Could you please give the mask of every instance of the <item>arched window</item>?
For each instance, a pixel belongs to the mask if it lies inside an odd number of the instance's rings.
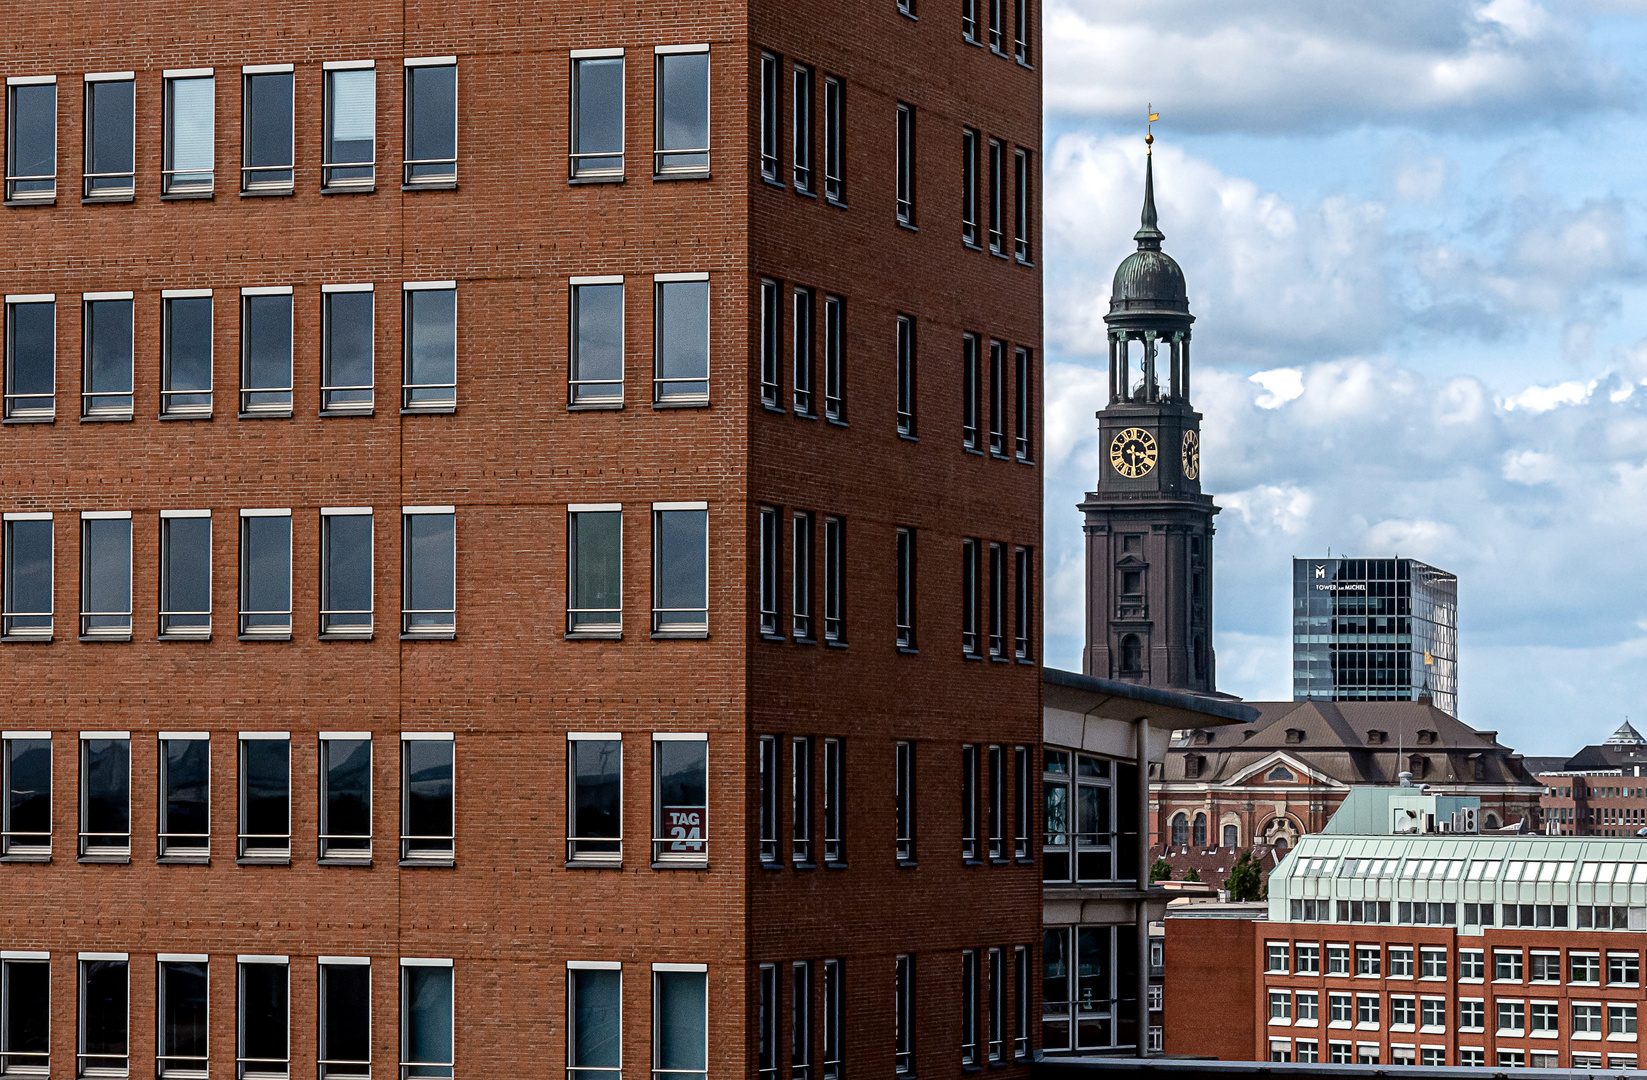
[[[1499,820],[1495,814],[1490,813],[1485,816],[1483,828],[1487,830],[1494,830],[1499,828]]]
[[[1195,847],[1204,849],[1207,845],[1207,817],[1203,814],[1197,814],[1194,819],[1193,834],[1194,838],[1193,842]]]
[[[1186,815],[1179,813],[1173,817],[1171,825],[1171,845],[1175,847],[1187,847],[1189,837],[1188,822]]]
[[[1283,766],[1277,766],[1267,774],[1266,779],[1271,782],[1296,782],[1296,777],[1293,772]]]
[[[1238,846],[1239,841],[1238,837],[1239,833],[1238,827],[1234,824],[1226,824],[1223,828],[1223,846],[1231,848]]]
[[[1142,667],[1142,654],[1140,638],[1134,634],[1127,634],[1121,640],[1120,670],[1125,673],[1141,673]]]
[[[1274,843],[1274,848],[1278,855],[1284,856],[1290,846],[1286,836],[1282,835],[1276,837]]]

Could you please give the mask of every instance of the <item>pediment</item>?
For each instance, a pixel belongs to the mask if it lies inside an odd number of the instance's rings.
[[[1289,783],[1322,785],[1347,790],[1349,786],[1313,767],[1294,755],[1283,751],[1276,751],[1243,768],[1225,782],[1225,786],[1272,783],[1281,786]],[[1292,773],[1295,778],[1290,782],[1284,779],[1272,780],[1266,779],[1276,768],[1283,768]]]

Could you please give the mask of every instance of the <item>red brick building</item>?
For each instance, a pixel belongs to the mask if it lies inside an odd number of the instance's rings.
[[[1543,787],[1540,829],[1552,835],[1635,836],[1647,827],[1647,742],[1627,721],[1602,743],[1586,746],[1570,758],[1544,758],[1527,760]]]
[[[25,7],[0,52],[7,79],[3,446],[5,763],[0,968],[11,1004],[0,1061],[65,1075],[508,1076],[565,1068],[582,1080],[655,1068],[661,1077],[952,1074],[994,1058],[1018,1076],[1033,1046],[1040,883],[1031,840],[1039,709],[1040,364],[1038,7],[1029,2],[915,12],[913,0],[879,0],[846,13],[860,33],[833,34],[844,13],[799,5],[395,4],[269,10],[162,3],[117,26],[100,11]]]

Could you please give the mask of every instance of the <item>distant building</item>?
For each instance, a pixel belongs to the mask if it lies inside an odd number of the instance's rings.
[[[1640,968],[1647,915],[1647,840],[1557,840],[1537,835],[1485,835],[1469,832],[1470,818],[1484,820],[1476,799],[1397,788],[1358,788],[1322,834],[1305,837],[1270,878],[1267,911],[1245,925],[1187,920],[1216,913],[1170,908],[1165,922],[1166,1051],[1309,1063],[1635,1070],[1639,1066],[1637,1020],[1645,1000]]]
[[[1396,786],[1403,771],[1431,791],[1479,797],[1486,829],[1538,822],[1542,786],[1523,769],[1520,755],[1497,742],[1495,731],[1477,731],[1427,702],[1251,702],[1260,719],[1239,728],[1181,730],[1175,737],[1160,774],[1151,776],[1152,853],[1167,860],[1180,880],[1192,865],[1206,882],[1219,885],[1238,852],[1255,846],[1269,868],[1305,835],[1321,831],[1353,788],[1366,785]]]
[[[1586,746],[1570,758],[1527,759],[1529,769],[1545,787],[1541,799],[1540,830],[1553,835],[1597,836],[1634,836],[1647,827],[1647,741],[1627,720],[1604,743]]]
[[[1457,717],[1457,576],[1412,559],[1293,559],[1293,671],[1295,701],[1415,701],[1429,695],[1437,708]]]

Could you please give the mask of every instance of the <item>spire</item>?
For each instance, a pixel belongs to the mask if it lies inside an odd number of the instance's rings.
[[[1135,235],[1139,250],[1159,250],[1165,235],[1158,228],[1153,186],[1153,159],[1152,154],[1153,134],[1146,134],[1146,170],[1145,193],[1141,219],[1141,227]],[[1154,120],[1157,114],[1151,113],[1151,120]]]

